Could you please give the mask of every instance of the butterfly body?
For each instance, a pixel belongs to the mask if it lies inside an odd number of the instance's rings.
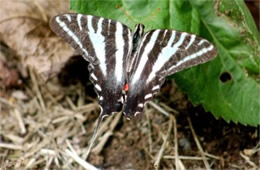
[[[162,84],[164,83],[165,77],[190,67],[206,62],[215,58],[217,51],[215,47],[208,41],[193,34],[171,30],[158,29],[149,31],[144,34],[144,25],[138,23],[133,31],[122,23],[113,20],[95,16],[79,14],[63,14],[55,17],[51,20],[50,25],[53,31],[60,36],[74,48],[82,54],[82,55],[89,63],[90,80],[94,84],[95,90],[98,96],[101,109],[101,116],[102,118],[115,112],[121,111],[123,104],[124,106],[123,112],[128,118],[142,112],[146,102],[152,99],[155,94],[159,91]]]

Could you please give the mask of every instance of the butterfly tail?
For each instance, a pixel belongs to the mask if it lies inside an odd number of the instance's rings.
[[[86,158],[87,159],[89,155],[95,141],[97,136],[97,132],[99,128],[104,117],[105,116],[101,113],[99,117],[93,133],[92,137],[90,141],[89,147],[87,151]]]

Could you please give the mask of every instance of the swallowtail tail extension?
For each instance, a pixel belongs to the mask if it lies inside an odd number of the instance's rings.
[[[208,41],[193,34],[173,30],[161,29],[152,30],[144,33],[144,25],[138,23],[133,31],[122,23],[109,19],[90,15],[76,14],[69,13],[56,16],[50,22],[51,29],[80,53],[89,63],[88,69],[90,74],[90,80],[94,85],[98,98],[101,111],[98,123],[98,127],[104,117],[116,112],[123,110],[124,115],[128,118],[135,116],[143,111],[144,106],[146,102],[151,100],[155,94],[159,91],[161,86],[164,82],[166,77],[182,70],[211,60],[216,57],[217,51],[215,47]]]

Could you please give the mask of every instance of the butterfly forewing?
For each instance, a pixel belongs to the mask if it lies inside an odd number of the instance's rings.
[[[53,31],[67,42],[80,53],[89,63],[90,80],[91,80],[99,97],[99,101],[103,111],[102,115],[108,115],[114,112],[118,111],[117,106],[122,96],[122,92],[125,82],[125,76],[126,58],[130,51],[131,39],[131,30],[126,26],[118,22],[100,17],[78,14],[63,14],[55,17],[50,21],[50,25]]]
[[[172,30],[161,30],[153,30],[146,33],[143,38],[138,51],[137,54],[135,63],[129,81],[129,88],[127,96],[128,99],[125,108],[124,113],[129,117],[135,114],[142,112],[145,102],[149,101],[159,90],[164,81],[165,77],[185,69],[208,61],[215,58],[217,51],[215,47],[210,43],[206,40],[199,37],[195,35],[184,32],[180,32]]]

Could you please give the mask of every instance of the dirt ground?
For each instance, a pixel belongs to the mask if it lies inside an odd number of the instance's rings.
[[[87,160],[86,152],[93,130],[100,111],[92,84],[88,80],[87,62],[79,56],[74,54],[71,49],[53,35],[49,29],[47,22],[43,22],[41,29],[32,30],[25,33],[15,33],[7,29],[6,22],[0,22],[6,29],[0,28],[0,163],[0,169],[82,169],[89,166],[88,163],[102,169],[246,169],[260,169],[260,154],[259,127],[252,127],[225,121],[221,119],[216,119],[211,113],[205,112],[202,106],[193,107],[186,95],[179,91],[174,81],[168,79],[155,99],[146,105],[144,113],[129,121],[119,113],[105,118],[100,128],[96,142],[90,155]],[[61,56],[66,53],[69,57],[62,62],[67,63],[62,65],[57,56],[50,66],[44,59],[44,53],[38,48],[47,49],[49,57],[57,53]],[[11,21],[10,25],[23,24],[24,31],[29,24],[25,18],[23,22]],[[48,81],[37,72],[45,72],[50,69],[53,75],[48,74]],[[29,49],[16,45],[21,39],[31,48]],[[253,2],[247,2],[254,15],[257,11]],[[24,66],[32,65],[39,67],[32,69]],[[41,42],[34,37],[41,37]],[[7,39],[7,35],[13,38]],[[29,39],[23,40],[29,35]],[[41,60],[40,64],[35,60]],[[49,43],[44,43],[48,39]],[[256,14],[255,18],[260,17]]]

